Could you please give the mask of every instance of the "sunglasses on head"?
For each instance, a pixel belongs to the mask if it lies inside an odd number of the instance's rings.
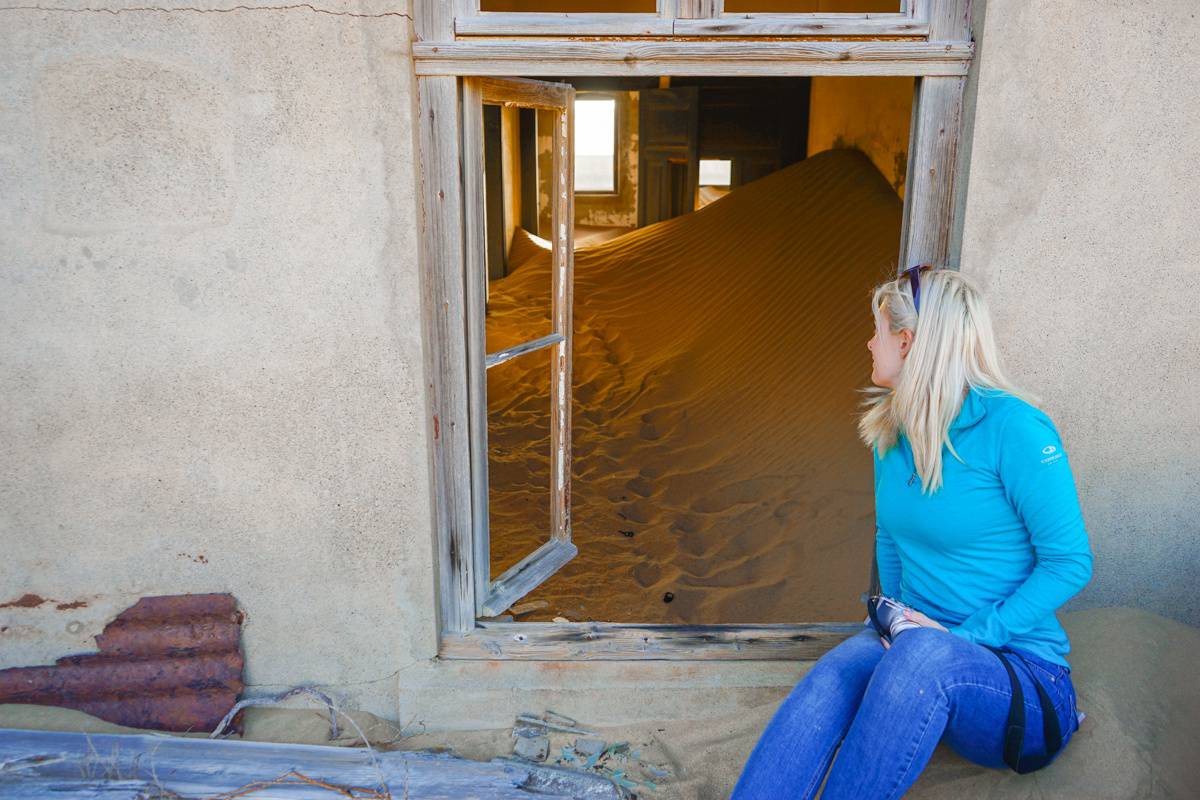
[[[919,301],[920,291],[920,284],[918,276],[920,272],[935,269],[931,264],[919,264],[906,269],[903,274],[907,274],[910,282],[915,310],[919,315],[920,309]]]

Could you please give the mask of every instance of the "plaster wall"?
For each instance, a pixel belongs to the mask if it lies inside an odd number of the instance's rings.
[[[864,151],[901,197],[904,193],[914,83],[911,77],[856,77],[816,77],[812,78],[809,121],[808,151],[810,155],[829,149],[853,148]]]
[[[960,268],[980,280],[989,298],[1000,343],[1014,381],[1040,396],[1063,436],[1076,478],[1096,560],[1092,582],[1066,608],[1117,605],[1138,606],[1193,625],[1200,624],[1200,604],[1194,590],[1200,565],[1200,452],[1200,395],[1194,390],[1200,350],[1197,304],[1200,299],[1200,230],[1195,220],[1200,183],[1200,85],[1195,79],[1194,43],[1200,35],[1200,21],[1190,0],[1091,3],[1080,0],[1048,0],[1036,3],[989,3],[978,55],[978,81]]]
[[[518,710],[548,707],[594,723],[723,713],[787,690],[809,665],[786,663],[450,663],[434,661],[434,598],[420,304],[407,3],[334,2],[308,7],[213,10],[171,2],[149,11],[130,1],[104,11],[0,9],[0,466],[0,605],[28,591],[51,601],[34,608],[0,608],[0,666],[35,664],[88,648],[104,623],[143,594],[232,591],[246,610],[247,679],[253,694],[297,683],[320,683],[351,704],[430,729],[504,723]],[[1184,2],[1093,5],[1061,0],[1016,9],[991,3],[981,47],[961,267],[984,282],[1015,380],[1043,395],[1067,442],[1097,558],[1094,582],[1071,606],[1126,604],[1200,624],[1191,597],[1200,538],[1190,500],[1200,495],[1199,409],[1189,383],[1200,344],[1193,318],[1200,287],[1200,242],[1190,205],[1200,188],[1200,97],[1188,70],[1199,25]]]
[[[408,2],[329,2],[283,9],[166,1],[153,10],[140,3],[89,3],[90,10],[0,9],[0,485],[0,605],[28,592],[48,600],[34,608],[0,607],[0,666],[32,665],[90,649],[104,624],[141,595],[229,591],[247,614],[243,637],[250,692],[315,681],[358,706],[395,717],[398,669],[434,652],[432,555],[418,274]]]

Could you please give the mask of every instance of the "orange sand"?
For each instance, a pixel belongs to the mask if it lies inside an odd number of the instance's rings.
[[[855,433],[860,387],[869,385],[870,288],[894,273],[902,204],[884,176],[857,150],[826,151],[734,191],[693,213],[575,251],[572,521],[579,556],[521,602],[545,601],[518,619],[698,623],[856,621],[862,616],[859,595],[869,580],[873,518],[871,457]],[[491,369],[488,376],[493,576],[545,542],[549,525],[549,359],[545,350]],[[549,332],[549,257],[543,242],[518,230],[510,275],[489,287],[488,352]]]

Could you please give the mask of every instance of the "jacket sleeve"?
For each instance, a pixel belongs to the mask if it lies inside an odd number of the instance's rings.
[[[898,600],[899,596],[901,580],[901,563],[898,550],[890,534],[880,526],[876,525],[875,540],[875,555],[877,560],[880,585],[880,591],[886,596]],[[880,460],[877,455],[873,455],[876,487],[878,487],[880,468]],[[876,507],[878,507],[878,491],[876,491]]]
[[[1024,582],[1009,596],[988,604],[948,630],[970,641],[999,647],[1036,627],[1087,584],[1092,574],[1093,559],[1073,477],[1058,431],[1048,416],[1031,406],[1014,411],[1002,424],[998,445],[998,472],[1007,497],[1027,529],[1036,564]]]
[[[876,526],[876,557],[878,562],[880,589],[885,596],[898,600],[899,596],[901,577],[901,563],[897,549],[891,536],[883,529]]]

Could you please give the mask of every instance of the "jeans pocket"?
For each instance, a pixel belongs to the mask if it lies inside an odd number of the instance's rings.
[[[1067,672],[1066,668],[1060,665],[1031,658],[1026,657],[1025,662],[1036,671],[1034,673],[1044,685],[1049,688],[1062,682]]]
[[[1030,675],[1039,681],[1050,697],[1059,720],[1061,733],[1065,742],[1078,727],[1075,708],[1076,701],[1074,687],[1067,667],[1039,659],[1026,657],[1024,661],[1030,668]]]

